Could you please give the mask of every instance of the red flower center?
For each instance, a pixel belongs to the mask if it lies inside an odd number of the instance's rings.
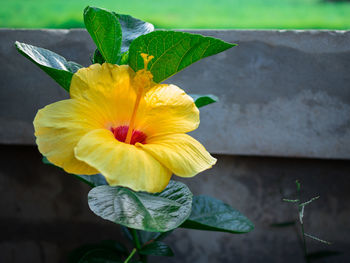
[[[112,126],[111,131],[114,135],[115,139],[116,139],[121,142],[125,142],[125,141],[129,127],[130,126],[119,126],[115,128],[113,127]],[[137,130],[133,130],[132,135],[130,142],[130,144],[135,145],[133,144],[140,143],[145,144],[146,138],[147,138],[146,134],[142,132]]]

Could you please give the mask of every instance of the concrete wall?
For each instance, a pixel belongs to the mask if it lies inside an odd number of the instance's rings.
[[[200,31],[205,35],[213,35],[240,45],[229,51],[196,63],[168,81],[176,84],[191,93],[214,93],[220,97],[221,102],[201,110],[201,127],[194,134],[218,159],[218,164],[212,169],[185,182],[195,194],[207,194],[223,200],[241,211],[255,223],[257,229],[246,235],[236,235],[180,229],[165,240],[175,251],[176,255],[173,259],[155,258],[150,262],[303,262],[300,240],[294,227],[275,228],[271,224],[297,219],[297,212],[294,206],[280,200],[294,194],[296,178],[301,181],[305,200],[316,195],[321,195],[320,199],[307,207],[305,214],[306,231],[332,242],[331,246],[308,240],[310,252],[329,250],[341,252],[335,256],[322,259],[314,262],[350,262],[350,256],[347,251],[350,244],[350,179],[350,74],[350,32],[320,31]],[[47,104],[64,98],[68,95],[47,76],[15,51],[12,43],[16,40],[50,49],[84,65],[89,65],[89,57],[94,47],[86,32],[81,30],[4,30],[0,31],[0,72],[0,188],[1,192],[0,207],[0,262],[66,262],[66,253],[81,244],[106,239],[123,239],[118,226],[100,219],[89,211],[86,200],[88,187],[54,167],[46,166],[41,163],[41,157],[33,143],[33,130],[31,122],[37,110]]]
[[[299,157],[334,158],[342,159],[350,157],[350,32],[337,31],[197,31],[204,35],[211,35],[240,45],[230,50],[196,63],[167,81],[178,85],[190,93],[215,93],[222,101],[202,111],[202,126],[193,134],[204,143],[211,152],[223,154]],[[0,110],[0,143],[34,144],[32,121],[37,110],[43,106],[66,97],[66,92],[30,62],[19,56],[13,45],[16,40],[47,48],[83,65],[90,65],[89,57],[93,52],[94,46],[86,31],[79,30],[41,30],[27,31],[2,29],[0,33],[1,44],[0,56],[5,63],[0,64],[2,75],[0,82],[1,89]]]

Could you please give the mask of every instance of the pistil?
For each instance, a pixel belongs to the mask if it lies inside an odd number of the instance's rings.
[[[138,90],[136,99],[132,114],[127,134],[125,141],[125,143],[126,143],[130,144],[131,139],[133,130],[134,129],[135,121],[136,114],[140,103],[141,98],[143,94],[143,89],[139,88]]]
[[[148,63],[155,57],[142,53],[141,55],[144,61],[144,69],[140,70],[136,72],[136,75],[133,81],[133,85],[135,86],[137,91],[136,92],[137,94],[131,117],[127,134],[125,141],[125,143],[126,143],[130,144],[135,124],[136,114],[137,116],[137,111],[139,107],[141,99],[144,95],[145,90],[151,85],[151,82],[153,78],[153,76],[150,71],[147,70]]]

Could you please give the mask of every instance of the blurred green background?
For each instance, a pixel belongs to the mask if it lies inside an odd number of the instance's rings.
[[[0,27],[29,28],[75,28],[83,27],[82,12],[83,8],[88,5],[102,7],[124,14],[129,14],[152,23],[159,28],[222,28],[291,29],[350,29],[350,0],[344,0],[178,0],[174,1],[168,0],[123,0],[97,0],[93,1],[83,0],[5,0],[1,2],[0,15]]]

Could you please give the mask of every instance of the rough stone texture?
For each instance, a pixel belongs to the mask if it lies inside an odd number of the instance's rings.
[[[201,110],[201,125],[195,135],[212,153],[250,155],[329,158],[350,159],[350,32],[339,31],[198,31],[202,34],[218,37],[230,42],[237,42],[239,46],[225,52],[196,63],[168,81],[177,84],[190,93],[213,93],[219,96],[221,102]],[[84,65],[88,65],[94,46],[86,32],[81,30],[13,30],[1,29],[0,34],[0,57],[4,63],[0,64],[2,75],[0,82],[0,144],[34,144],[32,121],[37,110],[47,104],[67,97],[66,93],[38,68],[17,53],[13,44],[16,40],[47,48]]]
[[[314,262],[341,263],[350,262],[348,250],[350,243],[350,208],[349,181],[350,161],[275,158],[259,157],[239,157],[216,155],[218,163],[213,169],[191,179],[183,180],[195,194],[207,194],[222,200],[240,210],[254,222],[256,227],[250,234],[238,235],[182,229],[177,230],[165,240],[175,251],[176,256],[172,258],[155,257],[148,261],[153,263],[162,262],[205,263],[234,262],[247,263],[256,262],[287,263],[304,262],[302,248],[296,229],[292,227],[271,227],[271,224],[289,221],[297,219],[297,210],[292,204],[281,202],[282,197],[292,197],[295,191],[294,179],[301,179],[304,201],[319,194],[321,198],[308,206],[305,211],[305,227],[307,232],[332,242],[331,247],[308,239],[309,251],[329,250],[341,252],[337,256],[329,257]],[[69,251],[85,243],[91,243],[106,239],[114,239],[125,242],[118,226],[98,218],[89,210],[86,198],[88,187],[76,179],[64,173],[58,168],[42,164],[40,155],[34,146],[2,146],[0,148],[0,190],[1,194],[0,205],[0,262],[19,263],[67,262],[66,258]]]

